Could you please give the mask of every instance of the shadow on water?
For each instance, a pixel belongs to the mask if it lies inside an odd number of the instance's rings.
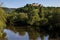
[[[45,32],[44,34],[37,31],[36,30],[36,29],[31,28],[33,27],[27,27],[27,28],[22,26],[18,27],[9,26],[9,27],[4,28],[6,29],[0,30],[0,31],[2,35],[2,38],[1,36],[0,40],[60,40],[59,36],[58,38],[53,38],[53,34],[52,33],[49,35],[45,35]],[[55,36],[55,33],[54,34]]]
[[[28,28],[30,29],[23,27],[11,27],[13,26],[5,28],[3,32],[5,33],[5,39],[6,40],[41,40],[45,39],[43,40],[48,40],[49,35],[48,37],[48,35],[46,36],[41,37],[39,32],[36,31],[32,28]],[[3,40],[4,38],[2,39]],[[42,38],[43,38],[44,39],[42,39]]]

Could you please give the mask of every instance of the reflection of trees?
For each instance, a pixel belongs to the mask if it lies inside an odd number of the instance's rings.
[[[21,36],[24,36],[26,31],[27,32],[28,32],[30,40],[37,40],[38,37],[41,37],[41,40],[44,40],[44,35],[46,34],[38,32],[32,27],[28,27],[26,28],[21,26],[19,27],[13,27],[11,26],[6,28],[16,33],[18,32]]]
[[[4,28],[0,28],[0,40],[5,39],[6,40],[6,33],[3,32]]]
[[[30,32],[29,33],[30,40],[33,39],[33,40],[37,40],[38,36],[39,36],[37,32],[32,31]]]
[[[0,40],[7,40],[6,35],[6,33],[2,32],[1,31],[2,37],[1,35]]]
[[[32,28],[30,28],[27,30],[29,34],[30,40],[37,40],[38,36],[39,38],[39,33]]]
[[[23,36],[24,34],[25,36],[25,29],[23,27],[19,28],[20,27],[16,28],[16,31],[20,33],[19,34]]]
[[[41,32],[40,33],[41,29],[38,29],[38,30],[33,27],[26,28],[29,30],[27,30],[29,34],[30,40],[37,40],[38,36],[39,37],[42,39],[40,40],[44,40],[44,36],[48,36],[49,35],[45,32]],[[40,31],[39,32],[39,30],[40,30]]]
[[[39,35],[40,34],[33,29],[34,28],[30,28],[28,29],[27,27],[27,31],[25,27],[7,27],[7,29],[11,30],[16,33],[18,32],[19,34],[23,36],[24,35],[25,35],[26,30],[29,34],[30,39],[36,40]]]
[[[13,27],[9,26],[11,27],[7,27],[7,29],[11,30],[16,33],[18,32],[19,34],[23,36],[25,34],[25,30],[27,30],[23,27]]]
[[[44,40],[44,34],[42,33],[40,33],[41,40]]]

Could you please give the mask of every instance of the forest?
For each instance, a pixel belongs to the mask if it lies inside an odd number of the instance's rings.
[[[27,26],[29,26],[35,30],[42,34],[51,36],[51,38],[55,38],[59,37],[60,39],[60,7],[45,7],[41,5],[36,6],[35,4],[35,6],[31,4],[27,4],[23,7],[12,9],[11,10],[13,11],[8,10],[10,11],[3,9],[5,8],[0,7],[0,37],[2,37],[3,33],[2,35],[2,31],[4,28],[12,25],[12,26],[16,27],[20,26],[18,27],[23,26],[25,27],[23,28],[28,28],[29,30],[29,27]]]

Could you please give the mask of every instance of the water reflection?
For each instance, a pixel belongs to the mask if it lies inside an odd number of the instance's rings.
[[[31,28],[28,29],[23,27],[9,27],[5,29],[4,30],[5,35],[6,33],[5,37],[6,35],[6,40],[41,40],[40,33]],[[43,36],[44,40],[48,40],[48,36]]]
[[[8,40],[29,40],[28,33],[26,32],[24,33],[26,34],[22,35],[17,32],[16,33],[10,30],[6,29],[3,31],[8,35],[6,35]]]
[[[0,40],[7,40],[6,35],[6,33],[2,32],[0,33],[0,37],[1,35]]]

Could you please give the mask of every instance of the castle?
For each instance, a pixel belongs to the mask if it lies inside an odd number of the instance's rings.
[[[37,3],[33,3],[32,6],[42,6],[42,5]]]

